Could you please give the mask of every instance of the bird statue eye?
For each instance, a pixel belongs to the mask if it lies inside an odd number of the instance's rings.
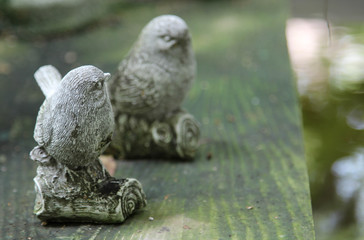
[[[168,42],[172,40],[172,38],[170,36],[166,35],[162,37],[164,41]]]
[[[98,81],[95,85],[96,89],[101,90],[103,87],[103,81]]]

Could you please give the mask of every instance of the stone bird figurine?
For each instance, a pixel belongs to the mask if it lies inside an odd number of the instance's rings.
[[[190,34],[187,25],[181,18],[173,15],[163,15],[153,19],[145,26],[127,57],[120,64],[117,72],[110,82],[110,86],[111,100],[113,104],[115,113],[127,113],[135,116],[139,116],[151,120],[159,120],[167,118],[171,116],[180,109],[180,106],[194,79],[196,64],[192,47]]]
[[[180,17],[172,15],[162,15],[151,20],[143,29],[134,45],[127,56],[120,64],[117,72],[110,81],[109,88],[111,101],[115,115],[116,128],[115,137],[109,152],[120,157],[134,158],[155,157],[162,158],[166,157],[193,158],[198,146],[200,132],[198,123],[192,115],[181,109],[181,104],[184,99],[194,80],[196,68],[196,63],[192,47],[191,38],[187,24]]]
[[[60,73],[52,66],[48,65],[40,68],[34,75],[38,84],[46,98],[39,111],[34,132],[34,138],[38,144],[30,153],[30,158],[38,163],[37,175],[34,179],[35,184],[36,198],[34,212],[42,221],[59,222],[81,222],[118,223],[122,222],[131,214],[146,205],[145,195],[140,182],[133,178],[119,179],[113,178],[105,169],[98,158],[111,141],[114,125],[114,117],[106,86],[106,82],[110,75],[93,66],[82,66],[71,71],[62,79]]]
[[[46,98],[38,114],[36,125],[34,133],[34,138],[39,146],[43,147],[53,158],[71,168],[75,168],[86,165],[98,157],[106,148],[110,142],[114,126],[114,117],[105,82],[111,75],[107,73],[104,73],[99,69],[93,66],[83,66],[70,71],[61,81],[61,76],[57,70],[53,67],[48,65],[42,67],[35,73],[35,77]]]

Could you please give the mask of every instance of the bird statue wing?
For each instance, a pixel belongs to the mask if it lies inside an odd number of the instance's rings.
[[[34,138],[37,143],[41,146],[47,145],[49,142],[51,138],[51,134],[52,129],[51,126],[48,126],[50,122],[49,120],[51,116],[50,115],[51,113],[49,109],[49,99],[46,99],[40,108],[40,109],[38,113],[36,124],[34,132]]]
[[[70,108],[70,99],[61,94],[57,93],[50,97],[45,100],[39,110],[36,122],[34,133],[34,138],[40,146],[48,146],[52,142],[65,141],[65,138],[70,138],[70,135],[74,134],[77,129],[77,121],[74,119],[77,119],[76,113],[74,113],[73,108]],[[64,97],[60,99],[59,96]]]
[[[57,69],[51,65],[46,65],[41,67],[35,72],[34,77],[37,83],[41,89],[46,98],[41,107],[40,108],[37,118],[37,120],[34,132],[34,138],[40,146],[44,146],[50,141],[52,128],[51,126],[44,126],[50,123],[51,113],[50,108],[49,110],[51,98],[60,84],[62,78],[61,75]]]
[[[50,65],[46,65],[41,67],[35,72],[34,76],[36,80],[44,95],[48,98],[55,92],[60,83],[62,78],[60,73],[59,72],[54,66]]]
[[[124,112],[135,114],[139,114],[147,112],[149,110],[156,108],[160,103],[163,94],[161,90],[163,83],[167,79],[165,70],[152,63],[146,63],[132,64],[128,61],[124,60],[119,67],[118,73],[113,80],[110,86],[111,91],[115,91],[111,95],[116,105]]]

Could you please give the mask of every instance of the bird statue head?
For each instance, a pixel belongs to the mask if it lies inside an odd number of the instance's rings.
[[[85,100],[91,97],[95,104],[95,106],[101,107],[107,100],[108,94],[105,83],[110,77],[110,73],[105,73],[96,67],[90,65],[86,65],[74,69],[67,74],[65,76],[60,83],[60,87],[65,89],[68,93],[81,98],[81,103],[87,101]]]
[[[138,51],[154,54],[158,54],[178,56],[182,56],[188,54],[192,54],[191,37],[189,32],[188,27],[184,20],[177,16],[173,15],[163,15],[157,17],[153,19],[145,26],[140,35],[137,42],[136,47]]]

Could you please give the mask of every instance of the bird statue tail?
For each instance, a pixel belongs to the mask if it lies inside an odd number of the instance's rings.
[[[44,95],[48,98],[54,93],[56,89],[59,85],[62,78],[61,74],[59,72],[56,68],[51,65],[46,65],[41,67],[35,72],[34,77],[36,80]]]

